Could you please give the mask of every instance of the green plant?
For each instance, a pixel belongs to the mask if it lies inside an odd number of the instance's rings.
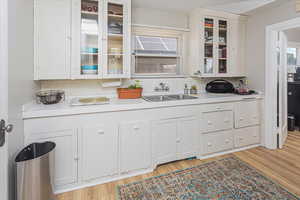
[[[197,86],[196,85],[192,85],[191,88],[193,90],[197,90]]]
[[[141,80],[135,80],[135,83],[129,86],[128,89],[137,89],[142,88],[140,81]]]

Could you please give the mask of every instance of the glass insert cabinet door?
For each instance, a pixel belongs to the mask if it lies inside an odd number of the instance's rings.
[[[228,23],[226,20],[214,18],[206,17],[204,19],[204,53],[203,74],[208,75],[223,74],[228,73],[228,65],[227,61],[228,53]]]
[[[211,18],[205,18],[204,21],[204,70],[203,68],[204,74],[213,74],[214,72],[214,55],[215,37],[215,33],[214,29],[215,25],[215,20]]]
[[[107,73],[108,74],[123,74],[123,32],[124,34],[123,27],[123,5],[112,3],[108,3],[108,22],[107,27],[108,33],[107,31],[108,39],[107,48],[108,52]]]
[[[104,34],[106,39],[104,45],[104,53],[105,51],[104,60],[104,67],[103,72],[104,78],[112,78],[116,77],[125,78],[131,74],[127,74],[130,73],[128,69],[131,61],[127,59],[130,57],[130,45],[128,45],[130,42],[130,33],[128,25],[129,16],[128,13],[128,4],[124,1],[115,1],[111,0],[113,1],[108,1],[105,5],[105,16],[104,18],[106,22],[104,29]]]
[[[73,19],[77,19],[72,21],[72,61],[72,79],[91,79],[114,78],[128,78],[130,75],[130,67],[131,59],[130,55],[131,37],[130,38],[131,30],[129,25],[131,17],[130,15],[131,1],[129,0],[73,0]]]
[[[218,69],[218,73],[224,74],[222,73],[227,73],[227,60],[228,44],[227,46],[228,28],[227,21],[225,20],[218,20],[218,27],[219,25],[218,34]]]
[[[99,75],[99,68],[101,67],[100,63],[100,55],[103,53],[99,49],[99,44],[101,40],[100,31],[100,27],[99,23],[101,19],[100,15],[101,15],[100,5],[98,0],[81,0],[81,15],[80,38],[80,55],[81,59],[80,64],[80,75],[85,75],[89,76],[94,75]]]

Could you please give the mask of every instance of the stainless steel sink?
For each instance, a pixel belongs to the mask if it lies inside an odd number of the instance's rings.
[[[172,101],[183,100],[187,100],[198,99],[197,97],[186,95],[178,94],[180,95],[159,95],[147,96],[143,96],[143,99],[150,102],[157,102]]]

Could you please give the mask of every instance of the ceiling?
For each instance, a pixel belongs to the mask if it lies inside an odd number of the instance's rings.
[[[133,7],[146,8],[150,8],[154,9],[174,11],[183,12],[188,12],[193,9],[202,7],[207,8],[219,10],[239,14],[245,13],[249,11],[262,6],[271,3],[277,0],[133,0]]]

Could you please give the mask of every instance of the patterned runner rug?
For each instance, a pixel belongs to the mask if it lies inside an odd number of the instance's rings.
[[[159,176],[132,183],[125,185],[121,185],[117,187],[118,197],[119,200],[207,200],[211,199],[216,200],[300,200],[300,198],[289,192],[278,184],[263,175],[258,171],[236,157],[233,156],[207,163],[191,168],[177,171]]]

